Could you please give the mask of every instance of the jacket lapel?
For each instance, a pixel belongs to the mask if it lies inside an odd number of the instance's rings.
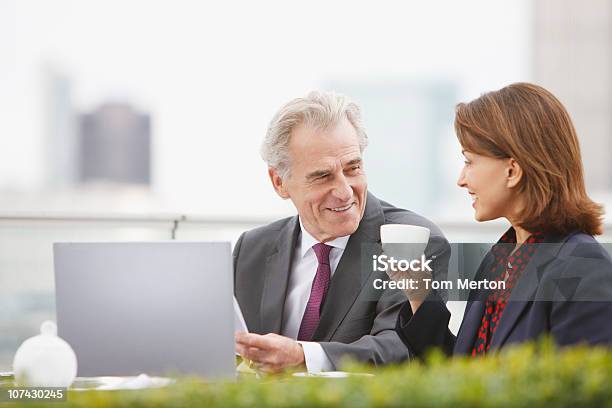
[[[465,314],[460,328],[457,334],[456,342],[454,348],[454,354],[469,354],[473,346],[481,324],[484,312],[484,306],[485,302],[482,300],[474,300],[467,303]]]
[[[475,342],[485,309],[485,300],[482,292],[476,291],[471,291],[468,297],[466,308],[462,322],[458,332],[454,349],[454,354],[469,354]],[[487,256],[484,258],[475,275],[475,279],[482,279],[492,266],[495,259],[490,251]]]
[[[368,192],[364,215],[357,230],[350,237],[346,247],[332,278],[322,309],[319,324],[313,336],[313,341],[329,341],[357,298],[362,288],[368,281],[368,276],[363,275],[361,259],[363,244],[373,244],[380,248],[380,227],[385,221],[383,211],[377,198]]]
[[[280,232],[275,251],[268,256],[264,269],[265,273],[265,282],[261,300],[260,315],[260,327],[262,333],[280,333],[282,322],[282,314],[284,309],[287,287],[291,265],[291,261],[295,250],[297,238],[299,234],[299,227],[298,216],[292,218]]]
[[[534,299],[534,297],[540,285],[540,281],[544,271],[548,264],[554,260],[562,245],[559,241],[560,237],[556,236],[552,236],[547,238],[543,244],[538,244],[535,255],[523,272],[515,287],[513,288],[497,328],[491,340],[491,349],[496,349],[502,346],[506,341],[518,322],[521,316],[527,307]]]

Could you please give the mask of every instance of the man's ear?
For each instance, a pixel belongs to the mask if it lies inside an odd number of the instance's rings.
[[[523,171],[521,167],[515,159],[511,158],[508,161],[508,165],[506,169],[506,173],[507,185],[508,188],[514,188],[518,186],[523,176]]]
[[[283,180],[275,168],[269,167],[268,169],[268,173],[274,189],[281,198],[286,199],[290,198]]]

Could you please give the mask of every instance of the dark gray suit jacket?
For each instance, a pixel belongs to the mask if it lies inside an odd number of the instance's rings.
[[[400,290],[374,290],[373,279],[380,278],[387,280],[386,273],[364,270],[362,263],[362,249],[373,248],[380,254],[380,226],[389,223],[418,225],[430,228],[431,234],[425,253],[428,259],[433,257],[434,277],[442,279],[447,274],[450,246],[438,227],[427,219],[412,212],[397,208],[380,200],[368,192],[364,215],[357,230],[351,236],[333,276],[321,312],[320,323],[313,336],[313,341],[319,342],[333,365],[337,368],[343,357],[350,357],[356,360],[377,365],[400,362],[408,358],[409,354],[394,329],[399,310],[406,297]],[[294,216],[242,233],[234,249],[234,274],[235,294],[244,315],[249,331],[261,334],[282,332],[282,319],[292,259],[300,231],[299,217]],[[373,258],[369,255],[365,260]]]
[[[579,343],[612,345],[612,261],[606,251],[592,236],[581,233],[575,233],[565,236],[548,236],[542,249],[537,249],[536,254],[527,266],[511,294],[498,326],[491,340],[491,352],[509,345],[537,339],[543,335],[549,335],[558,345],[565,346]],[[413,357],[423,357],[429,348],[440,348],[447,354],[469,354],[473,347],[484,313],[486,292],[475,290],[470,293],[462,324],[456,337],[448,329],[450,313],[434,291],[413,315],[409,302],[403,306],[397,321],[397,331]],[[490,251],[482,262],[477,273],[477,279],[482,278],[496,261]]]

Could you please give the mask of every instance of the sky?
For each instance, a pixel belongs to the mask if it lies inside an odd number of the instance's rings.
[[[45,115],[42,94],[43,67],[50,67],[71,77],[76,110],[88,111],[109,100],[126,100],[153,116],[153,191],[172,209],[186,212],[271,214],[290,210],[289,206],[274,195],[266,175],[266,167],[259,156],[259,146],[273,113],[285,102],[329,82],[339,80],[446,80],[458,83],[460,100],[475,98],[482,92],[530,78],[530,0],[412,1],[234,1],[212,2],[195,1],[85,0],[0,0],[0,113],[0,189],[33,190],[44,188],[45,172],[44,155]],[[370,143],[376,143],[376,135],[370,134]]]

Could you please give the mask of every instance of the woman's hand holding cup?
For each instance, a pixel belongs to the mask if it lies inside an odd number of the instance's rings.
[[[404,286],[403,290],[409,301],[414,314],[431,290],[425,284],[424,279],[432,279],[432,272],[423,267],[424,252],[429,240],[430,230],[425,227],[401,224],[387,224],[381,226],[380,232],[383,251],[387,261],[387,275],[392,280]],[[390,263],[391,258],[396,261]],[[420,267],[413,267],[419,265]]]

